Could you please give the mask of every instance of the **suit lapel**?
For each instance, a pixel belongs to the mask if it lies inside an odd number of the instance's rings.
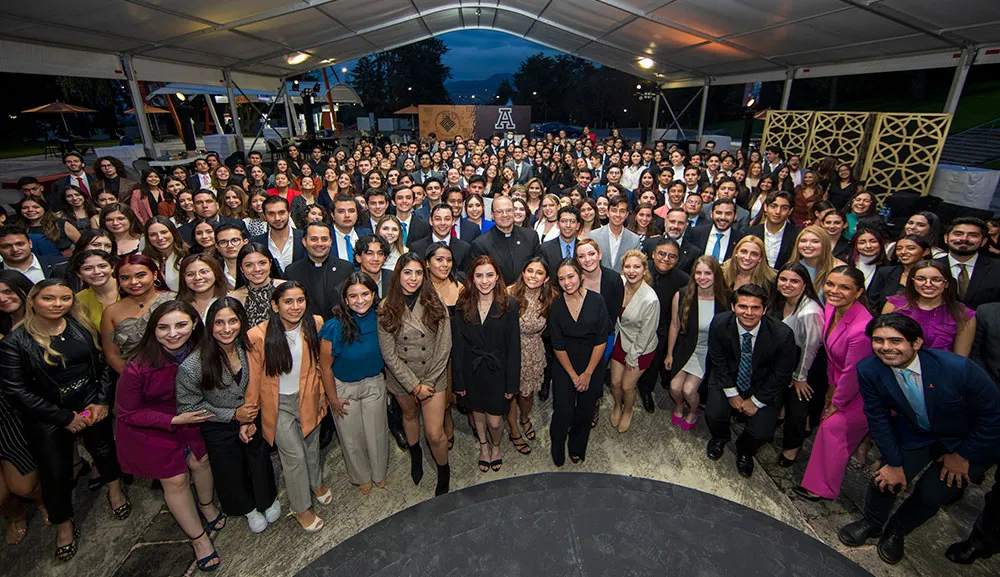
[[[731,340],[736,361],[737,369],[739,365],[741,354],[741,341],[738,324],[735,315],[733,315],[730,325],[729,330],[732,336]]]
[[[879,376],[887,388],[889,393],[896,402],[897,406],[902,410],[912,422],[916,423],[916,416],[896,378],[895,373],[887,366],[879,361],[878,366]],[[922,367],[923,369],[923,359],[921,359]]]
[[[856,306],[852,306],[849,310],[833,329],[829,334],[827,348],[833,347],[837,340],[843,336],[847,332],[858,313],[860,309]],[[828,328],[836,313],[836,307],[830,307],[826,314],[826,319],[825,328]]]
[[[918,352],[918,357],[921,363],[922,381],[925,409],[933,430],[933,426],[936,406],[936,392],[934,386],[934,382],[942,382],[941,379],[944,376],[938,363],[929,355]]]
[[[974,301],[973,297],[977,292],[985,277],[992,271],[988,270],[990,267],[982,255],[978,259],[970,277],[965,300],[968,302]]]

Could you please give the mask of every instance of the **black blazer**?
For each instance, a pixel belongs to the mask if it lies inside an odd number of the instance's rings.
[[[707,220],[704,224],[699,225],[694,228],[687,231],[686,234],[685,243],[689,242],[705,254],[711,254],[711,249],[708,245],[710,234],[714,224],[711,220]],[[732,256],[736,245],[744,234],[732,227],[728,246],[724,260]]]
[[[689,275],[696,259],[704,254],[700,248],[692,243],[686,234],[680,247],[680,251],[678,261],[676,267]]]
[[[877,317],[881,313],[882,309],[885,304],[888,297],[898,294],[903,292],[904,286],[899,282],[903,271],[903,265],[885,265],[877,268],[868,287],[868,301],[873,312]]]
[[[340,234],[336,229],[337,228],[331,226],[331,234],[334,236],[330,254],[337,257],[338,259],[347,260],[347,255],[339,255],[339,245],[337,241],[336,236]],[[368,228],[355,226],[354,230],[359,239],[363,236],[373,234],[372,230]]]
[[[219,215],[216,215],[215,219],[211,219],[215,227],[225,224],[237,226],[243,232],[244,236],[249,238],[249,234],[243,221],[230,218]],[[189,246],[194,246],[193,235],[194,224],[197,218],[181,226],[179,232]]]
[[[964,303],[971,309],[976,309],[982,304],[994,302],[1000,302],[1000,264],[986,255],[980,255],[976,260],[976,264],[971,274]],[[937,259],[949,267],[948,256]]]
[[[946,351],[923,348],[918,352],[926,407],[931,428],[928,432],[916,425],[916,417],[891,369],[873,355],[857,363],[858,383],[864,403],[864,410],[874,442],[889,466],[902,466],[902,451],[917,449],[937,441],[943,444],[947,452],[957,452],[970,461],[970,475],[974,479],[996,462],[1000,440],[1000,391],[983,369],[968,359]]]
[[[307,258],[295,261],[286,268],[284,275],[287,280],[294,280],[304,285],[308,293],[308,301],[307,314],[320,315],[326,320],[332,319],[332,311],[334,306],[340,303],[340,292],[335,289],[341,285],[350,273],[354,271],[354,267],[352,263],[342,260],[331,254],[318,268],[311,259]]]
[[[430,224],[425,220],[413,214],[411,217],[410,222],[408,226],[406,246],[412,249],[413,243],[420,240],[431,236],[432,230]]]
[[[541,243],[541,251],[547,267],[551,279],[556,279],[556,270],[559,264],[564,258],[559,237]],[[575,257],[575,245],[572,252]]]
[[[652,262],[647,263],[653,276],[653,287],[660,303],[660,317],[657,332],[659,343],[658,347],[665,349],[668,344],[667,339],[672,318],[672,297],[689,282],[689,275],[676,266],[666,273],[658,274]]]
[[[469,243],[457,238],[450,238],[448,245],[451,249],[454,263],[454,269],[456,272],[465,272],[468,266],[471,262],[471,246]],[[434,240],[433,235],[429,235],[416,241],[409,247],[411,252],[413,252],[422,259],[426,257],[426,252]]]
[[[480,236],[482,231],[479,225],[470,221],[463,216],[460,221],[459,236],[460,239],[471,244],[474,240]]]
[[[779,319],[766,315],[761,318],[759,331],[755,340],[752,363],[751,385],[745,396],[752,396],[762,403],[772,407],[781,407],[785,390],[791,384],[791,377],[798,361],[798,355],[790,353],[797,350],[793,331]],[[735,313],[729,311],[716,315],[709,329],[708,357],[711,370],[708,386],[718,389],[735,388],[740,359],[741,345]]]
[[[71,185],[71,178],[69,174],[53,181],[49,193],[46,198],[51,211],[55,212],[63,210],[63,194],[67,188]],[[87,180],[87,185],[92,200],[96,198],[96,190],[97,183],[92,173],[85,172]],[[118,175],[123,179],[127,179],[125,175]]]
[[[691,357],[697,346],[700,319],[697,303],[693,302],[682,332],[679,332],[673,350],[672,359],[671,378],[681,370]],[[686,293],[686,287],[682,286],[677,289],[679,313]],[[716,299],[714,310],[715,315],[726,312],[729,308]],[[705,381],[711,371],[711,366],[706,357],[706,368]],[[665,308],[672,309],[672,301]]]
[[[800,230],[788,221],[784,229],[774,269],[779,269],[788,262],[792,254],[798,234]],[[765,224],[762,223],[748,228],[744,234],[755,236],[763,241],[765,240]]]
[[[506,285],[512,285],[517,279],[525,262],[530,258],[541,255],[541,251],[538,236],[534,231],[521,227],[513,227],[510,239],[505,238],[503,232],[495,226],[472,242],[471,256],[472,260],[481,255],[488,255],[497,262]]]
[[[969,358],[974,361],[986,370],[995,383],[1000,384],[1000,303],[986,303],[976,309],[976,332]]]
[[[612,269],[601,266],[602,273],[601,282],[601,293],[606,305],[609,317],[611,331],[613,332],[623,304],[624,298],[624,283],[620,274]]]
[[[302,242],[304,232],[300,229],[291,229],[292,236],[288,241],[293,243],[293,252],[292,263],[306,258],[307,254],[304,246]],[[268,233],[251,237],[251,242],[258,243],[268,246]],[[281,264],[277,260],[277,256],[272,254],[275,263]]]

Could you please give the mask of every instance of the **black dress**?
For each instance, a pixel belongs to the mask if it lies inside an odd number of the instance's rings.
[[[496,302],[492,305],[484,323],[466,321],[460,310],[452,316],[452,359],[453,391],[457,394],[464,391],[464,395],[458,397],[460,405],[469,410],[484,412],[493,415],[505,415],[509,409],[510,401],[504,395],[509,394],[517,395],[520,389],[520,365],[521,361],[519,307],[517,299],[507,296],[507,309],[502,315],[497,311]]]
[[[564,463],[568,436],[569,453],[574,456],[584,459],[591,428],[594,407],[604,383],[605,362],[598,362],[587,389],[583,391],[577,391],[569,375],[557,359],[552,370],[553,415],[550,427],[553,460],[557,466]],[[586,370],[595,347],[607,344],[610,327],[610,321],[604,298],[594,291],[587,291],[578,318],[574,320],[565,302],[565,297],[561,296],[553,303],[550,313],[548,328],[553,350],[565,352],[575,372],[579,374]]]

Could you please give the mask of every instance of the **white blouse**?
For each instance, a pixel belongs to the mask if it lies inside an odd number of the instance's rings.
[[[797,307],[783,322],[793,330],[795,341],[800,350],[800,357],[799,362],[792,376],[793,380],[805,381],[819,349],[823,343],[824,309],[816,302],[803,296]]]

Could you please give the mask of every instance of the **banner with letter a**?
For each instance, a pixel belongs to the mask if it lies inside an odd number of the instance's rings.
[[[518,134],[527,133],[530,127],[531,106],[479,106],[457,105],[419,105],[419,127],[421,136],[427,138],[431,132],[435,133],[437,139],[451,140],[456,136],[467,138],[488,138],[495,133],[503,134],[509,131]]]

